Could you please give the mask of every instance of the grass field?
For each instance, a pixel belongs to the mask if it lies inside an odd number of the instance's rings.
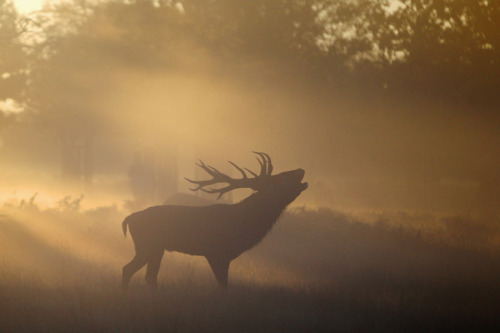
[[[42,210],[35,205],[4,205],[0,209],[0,332],[332,332],[417,331],[422,332],[451,330],[476,332],[495,331],[500,323],[500,221],[494,218],[481,220],[468,217],[442,217],[404,213],[376,213],[362,216],[337,212],[327,209],[294,208],[288,211],[262,243],[233,262],[230,271],[230,287],[227,293],[217,292],[215,279],[204,259],[173,253],[165,254],[160,273],[160,287],[157,295],[152,295],[143,280],[144,270],[135,276],[126,295],[119,289],[121,267],[134,256],[131,238],[123,238],[120,223],[127,213],[114,207],[105,207],[87,211],[68,206]]]

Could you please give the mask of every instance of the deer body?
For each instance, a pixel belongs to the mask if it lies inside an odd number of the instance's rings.
[[[307,183],[300,183],[305,173],[301,168],[283,173],[277,176],[283,175],[281,186],[271,186],[262,188],[237,204],[217,204],[206,206],[183,206],[171,205],[155,206],[132,214],[125,219],[122,224],[124,233],[129,229],[135,245],[136,255],[132,261],[123,268],[122,285],[125,290],[129,281],[135,272],[147,264],[146,281],[154,290],[157,285],[157,276],[164,251],[175,251],[192,255],[205,256],[209,263],[221,288],[227,288],[229,265],[231,261],[260,242],[271,229],[286,207],[290,203],[307,187]],[[295,180],[291,184],[290,179]]]

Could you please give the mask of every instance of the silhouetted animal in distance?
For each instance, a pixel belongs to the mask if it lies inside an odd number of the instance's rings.
[[[198,187],[191,190],[219,194],[219,199],[224,193],[239,188],[250,188],[257,191],[237,204],[215,204],[207,206],[192,206],[170,205],[155,206],[132,214],[125,219],[122,224],[125,236],[128,227],[134,242],[136,255],[123,269],[122,286],[125,291],[132,276],[147,263],[146,282],[154,291],[157,287],[157,277],[163,255],[165,250],[206,257],[220,288],[226,289],[228,285],[228,273],[230,262],[260,242],[271,229],[286,207],[293,201],[307,188],[308,183],[302,182],[305,172],[302,168],[272,175],[273,167],[270,157],[266,153],[255,152],[261,168],[259,175],[245,168],[254,177],[248,177],[246,171],[229,161],[242,175],[242,178],[235,179],[200,161],[199,166],[210,175],[213,179],[196,181],[185,178]],[[223,183],[228,185],[221,188],[206,188],[209,186]]]

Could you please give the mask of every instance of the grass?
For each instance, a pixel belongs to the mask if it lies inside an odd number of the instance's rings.
[[[233,262],[230,273],[230,290],[226,293],[217,292],[215,281],[205,261],[201,258],[169,253],[165,255],[160,273],[160,288],[157,295],[151,295],[143,280],[144,270],[134,277],[129,293],[125,295],[119,290],[120,269],[133,255],[132,242],[121,234],[120,223],[125,213],[112,206],[84,212],[76,210],[41,210],[36,207],[4,207],[0,211],[0,332],[300,332],[405,331],[496,331],[500,324],[500,274],[497,220],[483,221],[462,217],[417,216],[399,213],[381,214],[369,223],[361,218],[329,210],[294,209],[285,214],[268,237],[258,246]]]

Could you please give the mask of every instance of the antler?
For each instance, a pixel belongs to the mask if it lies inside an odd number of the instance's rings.
[[[196,191],[201,190],[201,191],[212,194],[219,193],[218,200],[225,193],[238,188],[251,188],[257,191],[259,182],[263,178],[271,175],[273,168],[269,155],[262,152],[253,152],[259,156],[256,157],[261,167],[261,170],[259,175],[248,169],[247,168],[243,169],[231,161],[227,161],[242,174],[242,178],[238,179],[232,178],[213,167],[205,164],[201,159],[197,165],[209,174],[213,178],[208,180],[203,180],[197,181],[186,178],[185,179],[191,183],[192,183],[198,186],[189,190]],[[204,188],[207,186],[213,185],[226,182],[228,186],[221,188]],[[253,178],[249,178],[245,171],[246,170],[254,176]]]
[[[257,156],[258,161],[261,166],[261,172],[260,176],[262,176],[266,175],[270,176],[273,170],[273,167],[270,156],[268,154],[261,152],[257,152],[253,151],[253,153],[257,154],[262,158],[262,162]]]

